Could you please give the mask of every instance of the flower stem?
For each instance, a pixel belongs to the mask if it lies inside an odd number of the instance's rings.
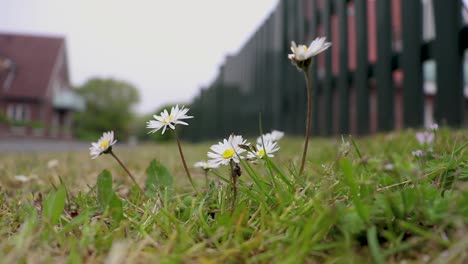
[[[134,183],[138,188],[143,195],[145,195],[144,191],[142,189],[138,184],[133,176],[130,172],[126,167],[114,153],[112,150],[108,153],[112,155],[121,166],[126,172]]]
[[[204,170],[205,182],[205,187],[207,191],[209,188],[208,172],[208,170]]]
[[[307,112],[306,127],[305,138],[304,147],[299,174],[300,175],[304,174],[303,173],[304,167],[307,154],[309,138],[310,136],[311,121],[312,109],[312,98],[311,85],[311,81],[308,72],[309,72],[308,67],[307,67],[303,69],[303,70],[306,81],[307,89]]]
[[[231,214],[234,210],[235,204],[237,197],[237,176],[234,170],[234,162],[231,158],[230,164],[231,174],[232,185],[233,195],[231,202]]]
[[[188,178],[192,186],[197,193],[198,193],[197,189],[193,181],[187,165],[185,159],[181,146],[180,141],[176,132],[174,130],[174,133],[177,143],[179,151],[184,168]]]

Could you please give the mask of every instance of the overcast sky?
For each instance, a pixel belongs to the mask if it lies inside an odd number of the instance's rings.
[[[0,31],[60,35],[66,37],[72,86],[80,85],[92,77],[113,77],[129,81],[140,89],[141,102],[136,110],[141,113],[151,111],[167,103],[188,103],[198,92],[201,86],[210,84],[227,54],[237,52],[241,46],[276,6],[278,0],[137,0],[131,1],[115,0],[0,0]]]

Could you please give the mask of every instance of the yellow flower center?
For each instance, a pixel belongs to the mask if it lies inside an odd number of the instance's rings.
[[[102,143],[101,141],[101,147],[103,148],[107,148],[109,144],[110,143],[106,140],[105,139]]]
[[[304,45],[302,46],[304,51],[304,52],[308,50],[308,47]]]
[[[257,154],[258,157],[261,158],[265,155],[265,150],[263,149],[261,149]]]
[[[225,159],[230,159],[234,156],[235,152],[233,149],[229,149],[225,150],[222,154],[222,157]]]
[[[171,122],[173,117],[174,116],[170,115],[166,118],[168,119],[163,119],[162,123],[163,122],[165,124],[167,124]]]

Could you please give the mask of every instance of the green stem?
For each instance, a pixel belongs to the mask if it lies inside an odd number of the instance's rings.
[[[180,142],[179,138],[176,132],[174,130],[174,133],[177,143],[179,151],[184,168],[188,178],[192,186],[197,193],[198,193],[197,189],[193,181],[187,165],[185,159]]]
[[[232,185],[233,195],[231,202],[231,207],[232,213],[234,211],[235,203],[235,202],[237,198],[237,176],[234,171],[234,162],[231,158],[230,164],[231,174]]]
[[[305,76],[307,88],[307,112],[306,127],[305,140],[303,153],[299,172],[299,176],[303,174],[304,167],[307,154],[309,138],[310,136],[311,121],[312,109],[312,102],[311,85],[311,81],[308,72],[308,67],[306,67],[303,71]]]
[[[208,170],[204,170],[205,182],[205,187],[207,191],[209,188],[208,172]]]
[[[140,187],[131,173],[127,168],[113,152],[112,150],[108,152],[116,159],[116,160],[120,165],[126,172],[129,176],[133,182],[138,188],[143,195],[145,194],[141,187]]]

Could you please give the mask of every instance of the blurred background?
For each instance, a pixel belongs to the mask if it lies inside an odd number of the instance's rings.
[[[455,127],[467,126],[468,71],[465,50],[468,44],[467,5],[461,0],[429,0],[414,1],[394,0],[337,0],[225,1],[205,0],[180,3],[176,1],[115,1],[3,0],[0,12],[0,139],[95,140],[105,131],[114,130],[121,141],[153,140],[160,141],[171,140],[171,134],[149,135],[145,125],[152,115],[176,104],[186,105],[195,117],[180,133],[184,139],[194,141],[224,137],[231,133],[241,133],[246,136],[258,136],[260,119],[264,130],[278,129],[293,135],[302,135],[305,127],[306,93],[303,76],[287,59],[291,40],[307,44],[318,36],[325,36],[333,43],[332,48],[316,57],[311,68],[313,92],[313,135],[366,134],[412,127],[424,127],[434,122]]]

